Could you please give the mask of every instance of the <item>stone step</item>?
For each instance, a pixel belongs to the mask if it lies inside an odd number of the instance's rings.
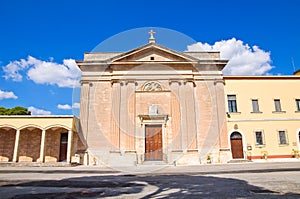
[[[168,165],[166,162],[162,161],[145,161],[141,164],[144,165]]]
[[[247,160],[243,159],[234,159],[232,160],[231,160],[227,163],[242,163],[253,162],[251,160],[245,159]]]
[[[16,162],[18,163],[10,162],[2,162],[1,164],[0,162],[0,167],[65,167],[76,166],[74,165],[69,163],[63,162],[40,163],[34,162]]]

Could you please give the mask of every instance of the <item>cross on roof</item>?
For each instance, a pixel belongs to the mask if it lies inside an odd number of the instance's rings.
[[[154,34],[156,34],[156,32],[154,32],[152,29],[147,33],[150,34],[150,37],[148,41],[150,43],[155,43],[156,42],[154,36]]]

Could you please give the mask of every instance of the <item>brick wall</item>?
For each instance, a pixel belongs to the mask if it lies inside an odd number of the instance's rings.
[[[55,131],[51,129],[50,129],[46,131],[45,146],[45,162],[57,162],[59,159],[60,141],[60,134],[62,130],[60,129],[59,129]]]
[[[6,130],[2,129],[0,129],[0,162],[5,162],[12,161],[13,155],[14,150],[15,138],[16,131],[13,129]]]
[[[18,161],[21,162],[37,162],[39,158],[40,154],[41,133],[41,130],[39,129],[31,129],[33,130],[23,129],[25,130],[21,130],[20,135],[19,143],[18,156]]]

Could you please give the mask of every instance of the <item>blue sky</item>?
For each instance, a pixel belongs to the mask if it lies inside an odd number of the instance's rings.
[[[220,50],[224,58],[231,60],[231,65],[223,72],[232,75],[291,75],[293,72],[292,57],[296,68],[300,70],[300,0],[287,0],[283,1],[275,0],[228,1],[215,0],[209,1],[189,0],[181,1],[177,0],[167,1],[156,0],[148,1],[137,0],[133,1],[127,0],[93,1],[89,0],[81,1],[67,1],[61,0],[41,1],[35,0],[21,1],[21,0],[0,1],[0,106],[11,108],[18,105],[30,108],[34,114],[73,114],[73,110],[77,110],[78,105],[76,100],[72,100],[73,90],[71,85],[76,79],[76,67],[73,60],[82,60],[84,52],[90,52],[100,43],[120,32],[143,27],[160,27],[174,30],[187,35],[196,42],[184,50]],[[145,44],[149,35],[145,33]],[[157,40],[160,32],[156,32]]]

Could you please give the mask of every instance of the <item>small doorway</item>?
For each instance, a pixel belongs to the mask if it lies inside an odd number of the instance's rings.
[[[300,130],[298,133],[298,137],[299,149],[300,147]]]
[[[67,157],[67,153],[68,137],[68,133],[61,133],[60,142],[60,146],[59,161],[61,162],[66,161]]]
[[[148,161],[161,161],[163,160],[162,141],[162,125],[146,125],[145,128],[145,160]]]
[[[230,137],[231,148],[232,154],[233,159],[243,159],[244,157],[243,147],[242,136],[239,132],[233,132]]]

